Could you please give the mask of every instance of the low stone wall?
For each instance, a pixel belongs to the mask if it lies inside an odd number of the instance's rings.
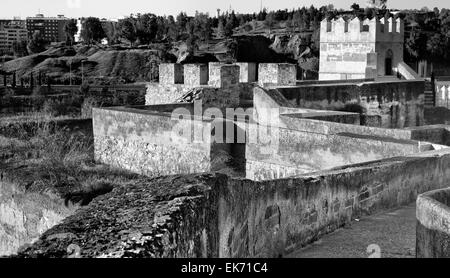
[[[423,125],[424,121],[424,81],[396,81],[392,82],[372,82],[352,83],[320,84],[291,87],[280,87],[276,89],[295,107],[331,110],[339,110],[353,112],[347,110],[354,108],[350,106],[358,105],[363,111],[363,113],[369,116],[380,116],[381,127],[386,128],[400,128]]]
[[[93,201],[89,207],[81,210],[44,234],[34,245],[23,250],[17,257],[68,257],[67,248],[72,244],[78,245],[81,257],[226,257],[238,258],[259,257],[279,257],[318,239],[323,235],[346,225],[353,219],[369,214],[409,204],[415,200],[418,194],[431,190],[446,187],[450,181],[450,150],[428,152],[411,156],[361,164],[286,179],[258,182],[241,179],[231,179],[221,175],[194,175],[156,178],[149,181],[117,188],[112,192]]]
[[[418,196],[417,201],[417,211],[416,252],[416,256],[419,258],[450,258],[450,188],[432,191]]]

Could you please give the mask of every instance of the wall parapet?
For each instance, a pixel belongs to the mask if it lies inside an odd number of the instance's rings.
[[[450,188],[445,189],[436,190],[425,193],[418,196],[417,201],[416,218],[417,216],[416,249],[416,256],[419,258],[450,258]]]

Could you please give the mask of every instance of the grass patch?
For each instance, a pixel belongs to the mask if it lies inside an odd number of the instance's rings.
[[[24,184],[27,190],[38,192],[50,190],[57,193],[65,199],[67,205],[69,202],[86,205],[96,197],[107,193],[117,186],[133,183],[143,178],[135,174],[120,170],[112,169],[108,166],[96,164],[94,160],[93,141],[92,134],[72,130],[38,118],[39,121],[31,123],[27,121],[15,125],[14,138],[1,136],[0,141],[0,162],[7,175],[21,179],[19,184]]]

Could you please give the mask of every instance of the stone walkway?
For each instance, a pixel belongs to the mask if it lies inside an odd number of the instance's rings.
[[[372,252],[368,253],[367,249],[371,245],[372,250],[377,250],[379,245],[379,253],[382,258],[408,258],[415,257],[415,240],[416,228],[415,203],[408,206],[392,211],[366,217],[358,221],[354,221],[351,226],[340,229],[330,234],[324,236],[318,241],[302,249],[293,252],[287,257],[296,258],[366,258],[377,255]]]

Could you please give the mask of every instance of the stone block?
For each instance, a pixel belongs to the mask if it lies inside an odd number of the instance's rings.
[[[256,77],[257,69],[256,63],[236,63],[240,68],[240,82],[243,83],[247,83],[254,82],[256,81]]]
[[[184,81],[185,85],[195,86],[206,85],[208,84],[208,65],[204,64],[185,64],[184,67]]]
[[[159,83],[164,85],[175,84],[183,84],[184,80],[184,76],[183,67],[181,64],[167,63],[163,63],[159,65]]]
[[[263,63],[259,65],[259,82],[263,84],[284,85],[296,85],[296,77],[297,73],[296,66],[297,65],[284,63],[280,64],[272,63]]]

